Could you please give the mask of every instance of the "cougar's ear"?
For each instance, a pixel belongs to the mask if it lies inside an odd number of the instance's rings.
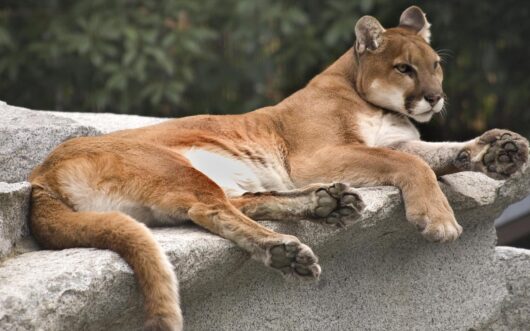
[[[418,6],[412,6],[408,8],[401,14],[399,26],[413,30],[419,35],[429,44],[431,35],[430,28],[431,24],[426,20],[426,15]]]
[[[377,19],[371,16],[364,16],[358,20],[355,26],[355,30],[356,38],[355,48],[358,54],[361,54],[367,50],[376,50],[381,44],[383,39],[382,35],[385,30],[381,25]]]

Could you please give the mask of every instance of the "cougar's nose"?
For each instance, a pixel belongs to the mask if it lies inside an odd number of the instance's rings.
[[[431,106],[432,107],[437,104],[439,100],[440,100],[442,96],[439,94],[428,94],[424,96],[425,99]]]

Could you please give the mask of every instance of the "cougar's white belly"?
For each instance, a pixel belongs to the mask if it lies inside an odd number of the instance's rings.
[[[181,152],[191,163],[195,168],[207,176],[223,189],[229,197],[239,196],[246,192],[277,191],[285,191],[295,188],[292,182],[280,159],[274,155],[261,154],[261,163],[250,157],[244,156],[239,157],[229,156],[225,153],[198,148],[194,147]]]

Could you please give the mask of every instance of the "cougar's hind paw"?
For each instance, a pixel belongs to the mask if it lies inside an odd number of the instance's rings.
[[[317,207],[315,210],[315,217],[322,219],[327,224],[343,227],[352,222],[360,216],[365,207],[365,205],[359,193],[354,189],[343,183],[335,183],[329,186],[320,188],[316,191],[317,201]]]
[[[318,263],[318,258],[307,245],[295,241],[291,241],[281,244],[271,245],[268,249],[269,260],[266,264],[270,267],[280,271],[284,275],[306,280],[311,280],[318,279],[321,273],[321,269]]]

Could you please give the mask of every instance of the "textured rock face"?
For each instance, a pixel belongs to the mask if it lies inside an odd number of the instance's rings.
[[[123,115],[107,113],[87,113],[65,112],[60,112],[42,111],[41,113],[72,120],[78,124],[93,128],[101,133],[109,133],[115,131],[127,129],[131,129],[150,125],[157,124],[166,120],[165,118],[160,118],[146,117],[134,115]]]
[[[530,327],[530,251],[526,250],[509,247],[496,247],[496,255],[498,266],[507,280],[505,282],[508,294],[504,299],[497,314],[495,314],[487,325],[483,327],[484,330],[511,331],[527,331]]]
[[[5,262],[0,269],[0,330],[111,330],[123,326],[125,331],[129,326],[139,325],[142,317],[139,296],[136,290],[132,272],[118,256],[108,251],[97,252],[88,250],[65,250],[53,253],[42,251],[27,253]]]
[[[29,234],[29,230],[27,224],[27,220],[29,208],[29,201],[31,188],[30,184],[26,182],[11,184],[0,182],[0,261],[12,253],[16,242]]]
[[[263,222],[269,227],[281,232],[295,235],[312,247],[320,259],[323,270],[321,280],[316,283],[287,282],[279,275],[250,259],[246,253],[230,242],[190,225],[152,230],[175,268],[180,284],[186,330],[523,330],[528,321],[528,292],[530,261],[528,251],[495,247],[496,238],[493,220],[506,205],[525,196],[530,188],[530,170],[507,182],[494,181],[480,174],[462,173],[444,177],[441,184],[464,230],[463,236],[455,243],[439,244],[426,242],[406,220],[399,190],[389,187],[360,189],[367,206],[361,218],[347,229],[337,229],[304,221],[297,223]],[[142,302],[131,270],[114,252],[92,249],[70,249],[59,251],[32,251],[0,261],[0,330],[139,330],[143,319]],[[75,135],[94,134],[156,123],[162,120],[132,116],[41,112],[0,105],[0,139],[13,135],[7,146],[0,145],[0,181],[19,181],[25,178],[32,167],[57,143]],[[25,224],[29,187],[28,183],[12,184],[0,183],[0,253],[5,238],[9,249],[28,232]]]
[[[494,258],[495,232],[491,222],[500,209],[494,201],[498,183],[481,176],[466,174],[457,179],[470,181],[478,185],[464,193],[448,185],[444,187],[451,200],[475,207],[462,209],[455,205],[458,218],[465,230],[463,237],[452,244],[442,245],[425,242],[405,221],[400,198],[397,190],[385,188],[363,190],[363,196],[368,202],[368,210],[359,223],[344,231],[338,231],[326,238],[322,233],[325,229],[314,229],[299,225],[276,227],[295,234],[312,245],[321,260],[323,272],[320,282],[316,284],[290,284],[272,274],[258,264],[250,261],[205,297],[183,291],[184,310],[190,330],[227,329],[266,330],[470,330],[496,312],[506,293],[505,283]]]
[[[39,251],[26,253],[6,261],[0,265],[0,330],[124,330],[139,330],[143,320],[142,302],[131,270],[118,255],[109,251],[90,249],[69,249],[60,251]],[[194,292],[201,293],[201,288],[209,291],[221,279],[225,279],[235,270],[248,259],[247,254],[223,239],[191,226],[183,226],[176,229],[154,229],[155,236],[176,266],[181,288],[185,291],[194,288]]]

